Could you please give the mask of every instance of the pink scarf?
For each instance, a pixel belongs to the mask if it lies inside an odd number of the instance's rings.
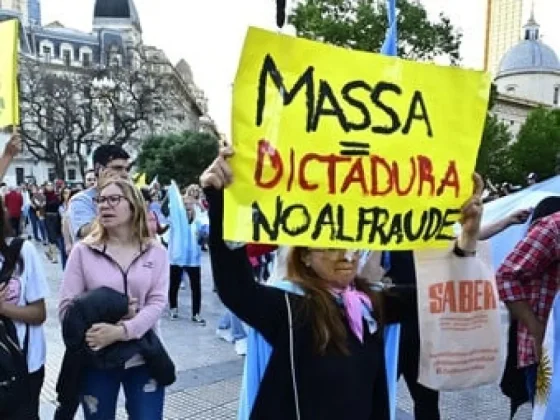
[[[360,291],[356,290],[354,286],[349,286],[345,289],[339,289],[333,288],[332,293],[341,299],[350,328],[359,341],[363,343],[363,322],[364,318],[363,315],[364,305],[370,312],[372,309],[372,304],[368,295]]]

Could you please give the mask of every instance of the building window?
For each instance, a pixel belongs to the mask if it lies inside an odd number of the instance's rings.
[[[69,181],[73,181],[76,180],[76,170],[74,169],[68,169],[68,179]]]
[[[62,54],[63,58],[63,61],[66,66],[70,66],[71,64],[71,51],[66,49],[64,49]]]
[[[90,139],[90,141],[86,141],[86,155],[90,155],[92,153],[93,149],[93,143]]]
[[[516,86],[514,85],[510,85],[506,87],[506,92],[509,93],[514,93],[516,89]]]
[[[24,173],[25,173],[24,168],[20,167],[16,167],[15,169],[16,175],[16,181],[17,185],[20,185],[24,183],[25,182],[25,178]]]
[[[82,62],[84,67],[90,67],[91,65],[91,54],[89,53],[84,53],[82,57]]]
[[[119,67],[121,64],[121,59],[122,59],[120,55],[111,55],[110,59],[109,66],[114,67]]]
[[[42,52],[44,59],[48,62],[50,62],[52,55],[52,48],[49,46],[43,46],[42,48]]]
[[[554,105],[558,105],[559,104],[560,96],[560,86],[556,86],[555,88],[554,86],[554,90],[553,103]]]
[[[50,182],[54,182],[56,178],[56,173],[55,168],[50,167],[49,169],[48,167],[48,179]]]

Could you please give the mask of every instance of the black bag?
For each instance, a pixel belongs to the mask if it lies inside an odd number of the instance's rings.
[[[29,336],[28,327],[26,330],[24,349],[21,349],[19,345],[15,326],[11,319],[4,317],[0,317],[0,419],[20,418],[19,414],[29,403],[30,390],[29,387],[29,376],[26,356]],[[24,241],[20,238],[15,238],[9,246],[10,254],[16,258],[5,258],[5,262],[0,271],[0,288],[5,287],[10,279],[18,261],[22,245]]]

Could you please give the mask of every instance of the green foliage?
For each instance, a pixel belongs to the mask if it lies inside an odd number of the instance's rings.
[[[387,18],[385,2],[366,0],[301,0],[294,9],[288,20],[296,29],[298,36],[316,40],[340,46],[366,51],[379,52],[385,38],[387,27]],[[436,57],[447,57],[453,65],[460,61],[459,49],[462,37],[461,33],[455,29],[448,18],[441,13],[435,23],[429,20],[425,9],[421,3],[411,0],[398,0],[398,56],[415,60],[431,60]]]
[[[513,182],[522,182],[529,173],[535,172],[541,180],[551,177],[557,173],[558,157],[560,150],[560,110],[555,109],[549,110],[541,108],[534,111],[529,115],[525,123],[521,129],[517,141],[511,146],[511,153],[513,173]]]
[[[477,161],[476,170],[484,179],[489,179],[495,184],[509,181],[511,176],[511,158],[509,152],[509,146],[512,140],[512,136],[506,124],[500,121],[494,115],[488,114],[486,120],[484,128],[483,135]]]
[[[144,142],[137,161],[138,171],[147,173],[147,179],[153,179],[157,174],[159,183],[168,184],[173,178],[179,186],[185,186],[194,183],[198,183],[198,179],[203,170],[208,166],[217,155],[219,147],[218,140],[208,133],[186,132],[164,136],[157,136],[150,138]]]

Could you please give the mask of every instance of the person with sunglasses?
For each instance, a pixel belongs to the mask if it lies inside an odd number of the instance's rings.
[[[245,247],[230,248],[223,239],[223,190],[232,182],[233,174],[227,159],[234,153],[231,149],[223,149],[218,157],[201,176],[201,184],[209,201],[210,225],[210,252],[212,268],[220,300],[235,314],[260,334],[271,348],[267,365],[256,385],[247,374],[244,391],[250,386],[259,388],[241,398],[249,412],[245,418],[266,419],[322,419],[385,420],[389,418],[389,410],[384,351],[384,323],[396,320],[395,305],[382,291],[373,291],[358,274],[360,252],[355,250],[306,247],[296,247],[290,250],[287,259],[287,273],[282,285],[272,287],[255,283]],[[481,187],[462,209],[463,230],[457,241],[457,249],[467,250],[476,249],[482,211]],[[250,342],[247,355],[257,353],[259,349]],[[477,176],[477,188],[482,181]]]
[[[97,215],[97,209],[94,201],[98,194],[98,190],[97,186],[93,186],[78,194],[71,200],[68,211],[68,215],[71,233],[73,241],[83,239],[91,231],[92,223]],[[114,177],[124,179],[129,179],[129,162],[130,156],[122,147],[115,145],[101,145],[94,151],[93,156],[94,172],[98,182],[102,182],[102,178],[110,178]]]

